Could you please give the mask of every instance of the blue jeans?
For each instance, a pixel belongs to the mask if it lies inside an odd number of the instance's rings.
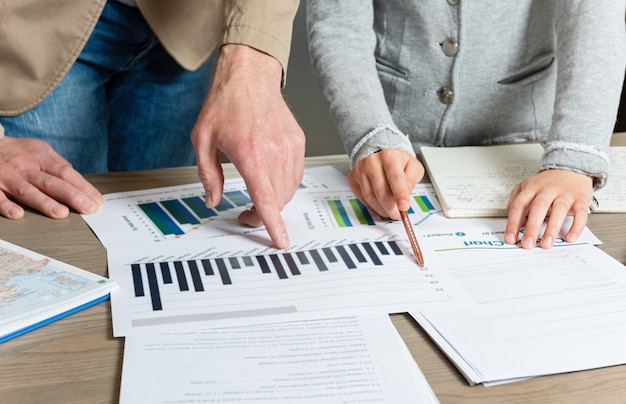
[[[189,136],[209,88],[214,62],[213,57],[195,71],[186,71],[176,63],[159,42],[137,9],[109,0],[92,34],[75,63],[57,87],[36,107],[18,116],[0,118],[8,136],[38,138],[46,141],[81,173],[134,170],[195,164],[195,154]]]

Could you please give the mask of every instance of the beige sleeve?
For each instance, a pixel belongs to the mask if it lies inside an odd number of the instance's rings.
[[[224,0],[224,30],[221,44],[241,44],[249,46],[272,56],[280,62],[283,68],[283,86],[285,81],[290,49],[294,18],[299,6],[299,0],[277,0],[257,1],[235,0]]]

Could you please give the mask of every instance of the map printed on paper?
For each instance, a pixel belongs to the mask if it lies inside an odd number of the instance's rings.
[[[40,306],[44,306],[56,300],[61,300],[74,294],[91,288],[96,285],[107,282],[107,280],[94,280],[66,270],[56,266],[47,258],[35,259],[0,246],[0,325]]]

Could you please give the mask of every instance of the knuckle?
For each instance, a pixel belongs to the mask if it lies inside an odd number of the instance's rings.
[[[274,206],[276,202],[275,195],[271,192],[264,191],[266,192],[260,192],[256,195],[254,204],[256,205],[267,206]]]
[[[359,186],[359,192],[362,198],[368,200],[375,199],[375,196],[373,190],[369,187],[367,187]]]
[[[61,163],[60,164],[58,168],[58,174],[60,178],[66,178],[72,174],[74,173],[74,169],[71,163],[65,161]]]
[[[31,188],[30,184],[24,181],[20,181],[14,188],[12,192],[11,193],[15,198],[22,199],[26,196]]]
[[[558,199],[553,202],[552,207],[553,210],[559,210],[565,211],[569,210],[570,206],[571,206],[571,202],[560,199]]]
[[[44,191],[48,191],[53,190],[55,186],[55,182],[53,177],[51,176],[44,176],[41,181],[39,185],[40,189]]]

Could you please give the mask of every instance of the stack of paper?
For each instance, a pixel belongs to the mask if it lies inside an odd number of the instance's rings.
[[[592,245],[558,246],[550,250],[536,249],[531,251],[484,247],[461,245],[452,241],[438,240],[432,244],[432,239],[424,242],[431,264],[436,265],[441,262],[469,295],[472,303],[461,307],[451,305],[416,309],[410,313],[456,365],[470,383],[496,383],[530,377],[603,367],[626,363],[626,349],[623,343],[626,339],[626,272],[623,265]]]
[[[306,346],[288,336],[298,332],[304,342],[317,329],[321,340],[357,332],[372,344],[362,342],[363,363],[356,364],[351,353],[332,370],[334,376],[340,368],[347,386],[355,387],[352,377],[370,365],[382,372],[388,364],[369,360],[382,345],[394,350],[395,363],[411,376],[410,388],[420,388],[423,379],[405,366],[413,360],[398,344],[398,337],[379,323],[380,333],[368,334],[369,325],[390,313],[410,312],[472,383],[490,383],[626,363],[626,353],[620,345],[626,335],[626,281],[624,267],[593,246],[600,242],[587,228],[575,245],[558,238],[552,250],[525,250],[502,242],[506,218],[447,219],[431,185],[418,184],[412,193],[409,214],[423,251],[426,267],[417,267],[403,225],[373,214],[352,194],[344,176],[328,167],[306,171],[303,185],[282,213],[291,232],[292,247],[286,250],[273,249],[264,229],[242,229],[236,222],[237,214],[250,205],[242,180],[225,183],[225,198],[215,210],[202,207],[202,187],[194,185],[107,195],[99,214],[84,217],[108,248],[110,274],[121,286],[112,296],[114,335],[128,337],[124,368],[123,397],[134,400],[133,386],[139,386],[138,394],[154,389],[175,400],[182,391],[198,397],[226,392],[240,399],[246,394],[261,400],[329,394],[330,383],[313,383],[306,359],[330,354],[317,345]],[[231,390],[233,368],[244,369],[244,363],[250,368],[249,383]],[[167,370],[179,360],[175,369],[198,367],[197,357],[206,376],[181,373],[178,379]],[[217,364],[220,374],[205,364],[211,354],[230,357]],[[371,386],[385,384],[375,376],[359,387],[378,398]],[[151,375],[147,382],[137,373],[139,368],[165,372],[165,376]],[[336,350],[327,360],[343,355],[344,341],[337,340]],[[235,356],[229,344],[245,349],[245,358]],[[561,235],[565,234],[572,221],[565,221]],[[163,377],[178,381],[174,384],[163,384]],[[142,240],[142,248],[129,240]],[[592,345],[601,339],[599,348]]]
[[[345,177],[332,168],[308,169],[294,202],[283,213],[289,227],[302,230],[291,234],[292,247],[287,250],[272,249],[264,229],[244,229],[236,223],[236,216],[251,204],[241,179],[226,181],[223,201],[214,209],[205,208],[200,184],[105,195],[105,203],[97,214],[83,217],[107,247],[110,275],[122,285],[112,296],[114,335],[126,337],[121,402],[226,401],[340,403],[355,401],[437,403],[437,399],[387,316],[421,302],[446,301],[450,298],[437,284],[433,275],[417,268],[402,226],[371,215],[348,189]],[[427,217],[431,211],[418,208],[434,197],[430,186],[416,196],[414,216]],[[388,225],[383,234],[379,225]],[[356,236],[352,227],[360,227]]]

